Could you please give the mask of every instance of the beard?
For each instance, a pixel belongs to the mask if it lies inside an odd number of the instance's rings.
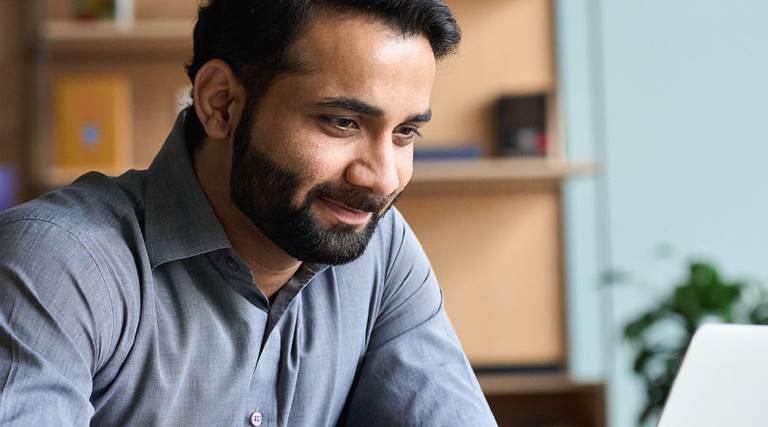
[[[258,149],[258,141],[252,140],[253,107],[247,104],[234,136],[232,166],[230,180],[232,201],[273,243],[293,258],[303,262],[337,265],[351,262],[361,256],[373,235],[379,220],[394,203],[397,197],[384,197],[372,195],[363,189],[349,185],[327,182],[319,183],[310,189],[299,207],[294,207],[294,200],[304,182],[301,174],[272,160],[263,152]],[[355,225],[341,223],[328,227],[321,224],[313,213],[313,206],[320,198],[327,198],[341,203],[356,210],[372,213],[371,220],[361,229]]]

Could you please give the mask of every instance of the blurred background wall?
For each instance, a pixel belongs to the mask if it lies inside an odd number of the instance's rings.
[[[610,426],[633,426],[643,398],[638,382],[633,378],[626,344],[620,338],[621,327],[685,274],[684,257],[703,256],[722,268],[724,276],[767,278],[766,258],[768,254],[768,201],[766,196],[768,145],[768,128],[763,124],[768,111],[768,53],[764,47],[768,36],[768,2],[760,0],[721,1],[703,0],[694,2],[654,0],[628,2],[603,0],[570,0],[557,2],[559,86],[563,105],[563,127],[570,158],[595,158],[603,165],[597,177],[570,180],[566,193],[567,273],[572,371],[581,378],[608,377]],[[600,273],[612,269],[623,270],[650,283],[646,286],[614,287],[598,290]],[[660,245],[670,245],[681,257],[662,262],[654,255]]]

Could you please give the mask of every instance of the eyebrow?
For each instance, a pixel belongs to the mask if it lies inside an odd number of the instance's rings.
[[[371,116],[378,117],[384,116],[384,113],[382,109],[364,102],[360,100],[352,98],[340,97],[342,98],[326,98],[322,101],[317,103],[318,106],[335,108],[336,109],[341,109]]]
[[[326,98],[315,105],[345,110],[376,117],[384,117],[384,111],[380,108],[369,104],[358,99],[345,97],[340,97],[338,98]],[[420,122],[427,122],[431,119],[432,113],[429,109],[426,112],[413,115],[405,121]]]
[[[412,116],[406,121],[413,122],[421,122],[425,123],[430,121],[432,116],[432,112],[430,108],[426,112]]]

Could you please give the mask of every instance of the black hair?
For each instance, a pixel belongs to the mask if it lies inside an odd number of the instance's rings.
[[[329,8],[340,13],[366,16],[381,20],[406,35],[422,35],[428,39],[436,59],[442,58],[456,51],[461,38],[460,30],[449,8],[440,0],[210,0],[199,8],[193,37],[194,45],[193,59],[186,66],[187,74],[193,83],[198,70],[207,62],[213,59],[221,59],[231,67],[235,75],[247,90],[248,102],[256,103],[279,74],[295,70],[300,64],[292,63],[287,51],[300,34],[314,8]],[[186,134],[190,149],[199,145],[205,132],[192,106],[185,113]]]

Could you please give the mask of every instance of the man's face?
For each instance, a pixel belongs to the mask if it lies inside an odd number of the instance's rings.
[[[405,36],[381,23],[365,18],[321,14],[311,20],[305,33],[293,44],[292,53],[305,67],[303,72],[281,74],[256,105],[245,108],[235,134],[231,178],[231,199],[271,241],[291,256],[302,261],[335,264],[349,262],[362,254],[375,229],[377,222],[410,180],[412,172],[413,141],[430,116],[429,102],[436,64],[429,42],[422,36]]]

